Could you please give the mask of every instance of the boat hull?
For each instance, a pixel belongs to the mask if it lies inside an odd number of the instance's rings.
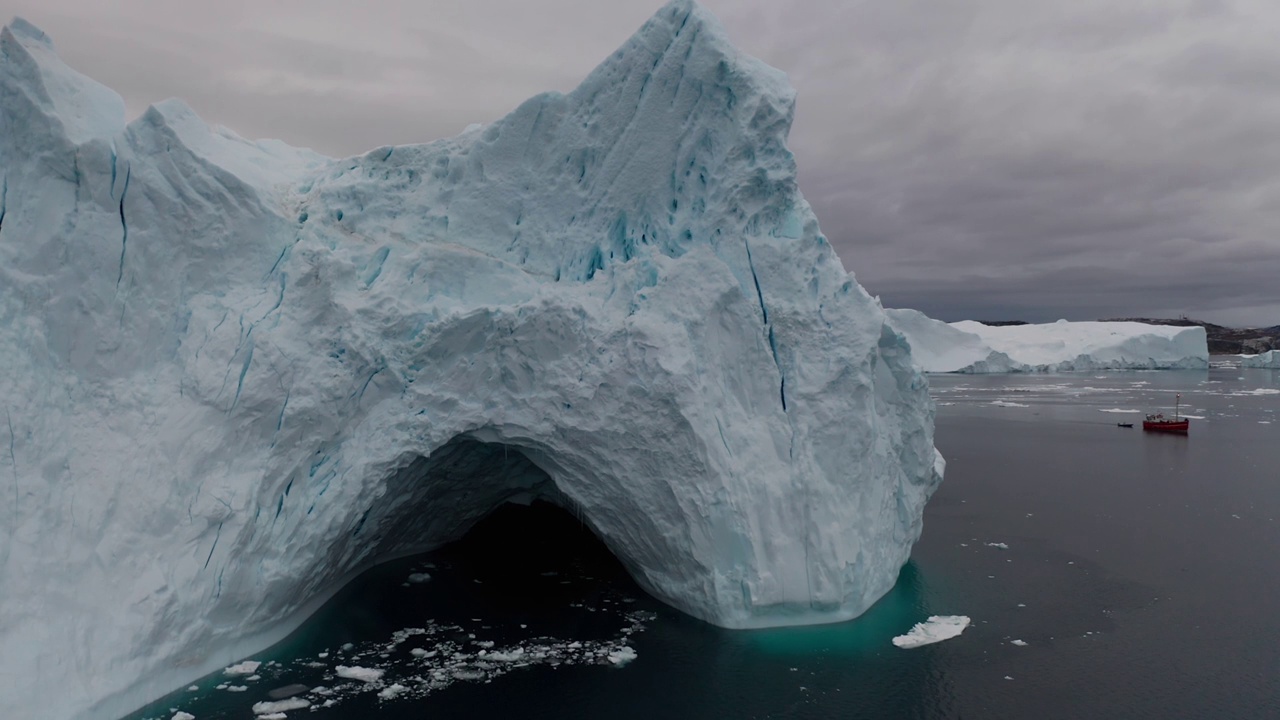
[[[1143,431],[1179,434],[1187,434],[1189,431],[1189,420],[1182,420],[1178,421],[1143,421]]]

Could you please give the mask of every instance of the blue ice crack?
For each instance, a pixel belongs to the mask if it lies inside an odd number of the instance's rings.
[[[131,177],[131,164],[126,166],[126,175],[119,200],[119,214],[122,226],[122,244],[119,265],[119,269],[116,287],[117,291],[122,280],[127,246],[128,232],[127,222],[125,214],[125,201]]]

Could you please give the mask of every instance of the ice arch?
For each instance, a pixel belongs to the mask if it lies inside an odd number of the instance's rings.
[[[794,159],[785,147],[795,99],[782,74],[734,50],[710,14],[685,0],[668,5],[571,93],[536,96],[499,121],[452,139],[335,159],[209,127],[181,101],[165,101],[126,125],[121,98],[62,64],[45,34],[21,20],[0,31],[0,405],[0,687],[0,717],[77,718],[117,715],[282,636],[343,581],[382,557],[445,543],[506,492],[522,490],[518,469],[510,487],[464,481],[498,460],[484,446],[518,447],[582,513],[649,592],[695,616],[732,628],[853,618],[889,589],[920,533],[923,505],[941,478],[927,386],[880,307],[844,270],[796,186]]]

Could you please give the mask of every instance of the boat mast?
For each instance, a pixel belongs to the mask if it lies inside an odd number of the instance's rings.
[[[1179,421],[1180,401],[1180,393],[1176,394],[1175,411],[1175,422]]]

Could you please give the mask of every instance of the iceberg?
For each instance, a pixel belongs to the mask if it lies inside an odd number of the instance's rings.
[[[842,265],[797,188],[795,161],[786,146],[795,97],[783,74],[735,50],[709,12],[686,0],[669,3],[571,93],[537,95],[495,123],[444,140],[337,159],[209,126],[180,100],[161,102],[127,123],[121,97],[63,64],[45,33],[19,19],[0,33],[0,410],[0,717],[95,718],[115,717],[277,642],[351,577],[378,562],[450,543],[503,502],[544,498],[578,512],[650,594],[692,615],[731,629],[827,622],[855,617],[891,588],[921,530],[922,512],[946,465],[933,446],[933,403],[904,338]]]
[[[1271,350],[1266,352],[1254,355],[1241,355],[1241,366],[1245,368],[1280,369],[1280,351],[1275,350]]]
[[[946,323],[909,309],[886,309],[891,324],[908,339],[915,360],[924,372],[941,373],[1077,372],[1142,369],[1203,369],[1208,367],[1207,337],[1204,327],[1164,326],[1133,322],[1058,321],[1054,323],[1001,326],[991,326],[973,321]]]

